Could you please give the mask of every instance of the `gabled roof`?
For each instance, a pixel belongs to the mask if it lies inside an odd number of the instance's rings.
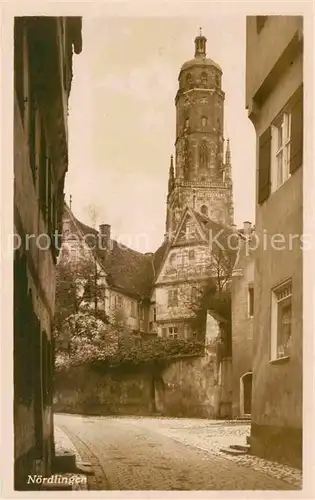
[[[224,266],[224,260],[228,267],[233,267],[239,246],[239,234],[233,230],[233,229],[216,222],[211,219],[187,206],[183,212],[182,217],[175,235],[172,239],[163,242],[155,254],[154,258],[156,263],[155,266],[155,276],[154,281],[156,281],[167,258],[169,250],[172,248],[178,237],[187,215],[191,215],[196,222],[202,236],[201,244],[209,245],[209,251],[214,255],[220,256],[217,260],[219,263],[219,259]],[[184,244],[188,246],[197,243],[193,240],[188,240]]]
[[[65,207],[71,214],[74,221],[78,229],[85,238],[85,240],[92,249],[97,260],[104,270],[106,274],[106,280],[111,287],[128,295],[134,296],[138,298],[149,298],[154,278],[153,257],[143,254],[117,242],[116,240],[110,240],[109,249],[100,248],[97,244],[99,231],[83,223],[73,216],[69,207]]]
[[[205,242],[207,238],[205,230],[205,227],[201,220],[198,218],[198,214],[188,206],[187,206],[184,211],[182,215],[181,220],[179,224],[175,235],[172,241],[172,245],[176,244],[180,236],[181,231],[185,223],[185,222],[188,218],[189,217],[195,220],[196,225],[199,230],[199,233],[201,237],[201,240],[205,240]],[[190,241],[184,242],[188,244],[191,243]]]

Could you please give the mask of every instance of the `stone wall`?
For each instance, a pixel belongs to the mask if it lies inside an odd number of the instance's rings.
[[[156,384],[157,402],[157,410],[163,414],[169,416],[181,416],[213,418],[219,415],[220,407],[220,387],[218,381],[218,370],[216,364],[216,360],[214,356],[203,356],[205,357],[181,359],[172,364],[162,372],[160,384]]]
[[[152,374],[143,372],[124,373],[116,370],[106,373],[102,373],[83,367],[77,367],[66,373],[57,373],[55,380],[54,410],[63,412],[89,414],[109,415],[122,414],[137,414],[142,415],[149,414],[151,410],[152,394]]]
[[[215,352],[208,352],[204,357],[191,357],[175,361],[163,370],[153,372],[148,370],[137,370],[126,372],[115,370],[102,373],[83,367],[72,368],[70,372],[56,373],[55,385],[54,410],[61,412],[107,415],[123,414],[144,415],[157,412],[167,416],[184,416],[212,418],[230,418],[231,398],[230,382],[231,378],[230,360],[222,361],[221,368],[217,366]]]

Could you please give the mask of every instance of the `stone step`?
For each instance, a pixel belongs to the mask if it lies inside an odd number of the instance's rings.
[[[241,421],[251,421],[251,415],[249,414],[245,414],[241,416],[237,416],[236,419],[236,420]]]
[[[53,465],[54,471],[61,473],[75,472],[76,468],[76,459],[75,454],[70,452],[71,451],[61,451],[63,452],[59,452],[54,456]]]
[[[228,448],[220,448],[220,451],[227,454],[232,455],[244,455],[248,452],[244,451],[238,450],[231,447],[226,447]]]

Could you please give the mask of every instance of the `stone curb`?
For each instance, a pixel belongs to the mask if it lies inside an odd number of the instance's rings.
[[[56,455],[54,467],[56,469],[53,476],[58,477],[58,482],[53,482],[50,486],[46,483],[43,489],[54,490],[88,490],[88,484],[87,475],[91,475],[92,471],[91,464],[84,462],[80,454],[71,440],[68,436],[59,426],[55,425],[54,427],[55,449],[55,455]]]

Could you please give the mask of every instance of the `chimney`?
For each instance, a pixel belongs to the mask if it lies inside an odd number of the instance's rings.
[[[246,235],[250,236],[252,231],[252,226],[251,222],[247,221],[243,222],[243,229],[244,235]]]
[[[106,249],[109,247],[109,243],[111,234],[111,225],[107,224],[103,224],[99,226],[99,238],[100,248],[102,249]]]

